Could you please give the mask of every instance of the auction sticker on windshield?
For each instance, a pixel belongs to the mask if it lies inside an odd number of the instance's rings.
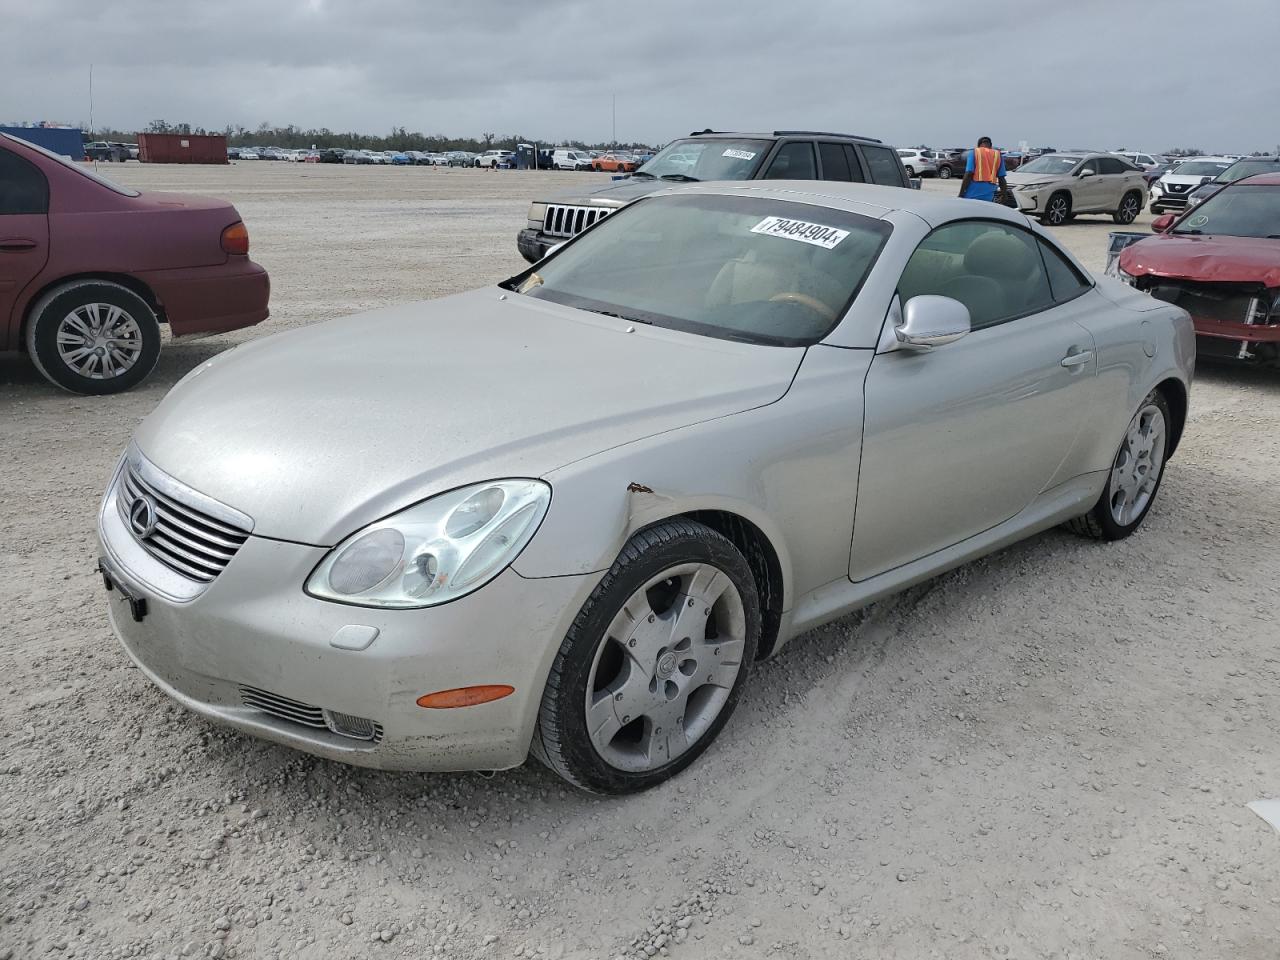
[[[723,151],[722,156],[747,161],[753,160],[757,153],[731,148]]]
[[[819,246],[831,250],[849,235],[849,231],[811,222],[771,216],[762,220],[750,230],[754,233],[790,239]]]

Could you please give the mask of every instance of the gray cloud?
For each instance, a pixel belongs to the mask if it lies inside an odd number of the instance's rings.
[[[88,120],[88,64],[94,63],[95,121],[126,130],[160,118],[210,127],[267,123],[384,133],[394,126],[459,135],[493,132],[603,141],[611,135],[611,98],[616,94],[619,139],[660,142],[705,126],[726,129],[816,128],[865,133],[899,143],[967,144],[987,132],[999,142],[1160,149],[1175,145],[1242,151],[1276,146],[1274,42],[1280,34],[1280,4],[1253,0],[1171,0],[1132,4],[1106,0],[979,0],[970,3],[887,0],[820,0],[779,3],[565,0],[111,0],[0,0],[8,80],[0,89],[0,120]]]

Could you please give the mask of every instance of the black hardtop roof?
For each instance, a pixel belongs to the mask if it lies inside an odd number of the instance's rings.
[[[750,137],[759,138],[797,136],[815,136],[830,137],[870,143],[884,143],[879,139],[844,133],[808,130],[777,130],[770,132],[758,132],[754,133],[727,131],[716,131],[709,129],[691,132],[690,137]]]

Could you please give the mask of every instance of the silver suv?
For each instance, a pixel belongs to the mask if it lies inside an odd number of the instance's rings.
[[[775,131],[771,133],[727,133],[708,130],[671,142],[631,175],[605,184],[586,185],[569,193],[531,203],[527,227],[516,236],[519,252],[530,264],[541,260],[551,249],[634,200],[675,183],[705,181],[735,181],[759,179],[822,180],[870,183],[904,188],[920,186],[907,173],[895,149],[879,140],[844,134],[807,131]]]

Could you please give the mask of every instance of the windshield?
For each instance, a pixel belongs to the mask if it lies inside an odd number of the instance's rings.
[[[1212,235],[1280,239],[1280,186],[1240,184],[1219,192],[1195,208],[1193,213],[1177,223],[1171,233],[1183,235]]]
[[[1235,163],[1218,175],[1215,182],[1224,183],[1231,183],[1237,180],[1264,173],[1280,172],[1280,160],[1243,160]]]
[[[53,152],[37,144],[16,137],[12,138],[17,140],[26,146],[58,162],[69,169],[121,195],[129,197],[140,197],[140,192],[125,187],[95,173],[89,169],[65,156]]]
[[[676,195],[644,199],[597,223],[549,260],[508,282],[507,287],[529,296],[630,321],[677,329],[711,337],[782,346],[808,345],[822,339],[836,325],[872,267],[892,227],[883,221],[821,206],[750,197],[711,195]]]
[[[674,141],[639,168],[638,173],[658,178],[667,177],[678,179],[719,180],[749,180],[769,146],[769,141],[760,140],[716,138],[712,139],[690,139]]]
[[[1215,176],[1226,170],[1231,165],[1231,161],[1187,161],[1179,164],[1171,170],[1171,175],[1180,176]]]
[[[1056,175],[1062,175],[1069,174],[1081,160],[1081,156],[1045,155],[1018,167],[1018,173],[1026,173]]]

